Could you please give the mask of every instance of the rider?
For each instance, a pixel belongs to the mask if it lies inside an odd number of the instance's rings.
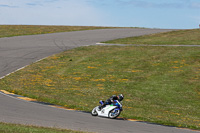
[[[99,108],[100,110],[107,105],[109,105],[115,102],[114,101],[114,100],[118,100],[119,102],[123,100],[124,97],[123,94],[121,94],[117,96],[115,95],[112,96],[104,102],[105,101],[101,101],[103,102],[103,104],[99,106]]]

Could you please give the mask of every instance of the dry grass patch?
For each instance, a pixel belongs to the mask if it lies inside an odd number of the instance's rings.
[[[10,75],[5,78],[0,80],[0,87],[9,91],[36,99],[40,101],[61,105],[65,107],[87,111],[91,111],[92,108],[97,105],[100,99],[107,99],[110,95],[122,93],[125,95],[124,106],[124,110],[121,116],[124,117],[159,123],[167,125],[172,125],[197,129],[200,129],[200,116],[199,112],[200,108],[200,48],[170,47],[136,47],[128,46],[124,47],[112,46],[91,46],[87,47],[81,47],[52,56],[36,63],[34,63],[22,70]]]

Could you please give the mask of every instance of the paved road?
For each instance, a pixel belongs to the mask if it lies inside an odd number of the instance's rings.
[[[110,133],[115,132],[126,133],[124,132],[139,133],[147,133],[151,132],[156,133],[189,133],[194,131],[184,129],[178,129],[174,127],[168,127],[159,125],[151,124],[140,122],[134,122],[122,120],[114,120],[96,117],[92,117],[90,114],[76,111],[73,111],[55,108],[46,105],[30,102],[25,101],[0,93],[0,122],[16,123],[42,126],[63,128],[79,130],[97,132]],[[49,56],[56,53],[77,47],[96,44],[98,42],[105,41],[113,39],[127,37],[132,36],[136,36],[153,33],[168,31],[171,30],[145,29],[128,29],[111,29],[101,30],[81,31],[71,32],[40,35],[26,36],[7,38],[0,38],[0,78],[22,67],[42,58]]]

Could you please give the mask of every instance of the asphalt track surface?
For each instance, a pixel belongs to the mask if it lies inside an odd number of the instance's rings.
[[[9,95],[0,92],[0,122],[15,123],[48,127],[64,128],[69,129],[87,131],[91,132],[114,133],[180,133],[194,133],[199,131],[194,131],[186,129],[179,129],[175,127],[171,127],[148,123],[142,122],[126,121],[128,120],[118,119],[114,120],[105,118],[97,117],[93,117],[88,113],[77,111],[61,109],[33,102],[25,101]],[[4,76],[36,61],[54,54],[74,48],[78,47],[83,46],[93,45],[99,42],[104,41],[120,38],[128,37],[133,36],[138,36],[148,34],[170,31],[171,30],[155,29],[140,29],[127,28],[123,29],[116,29],[94,30],[82,31],[59,33],[39,35],[21,36],[17,37],[5,38],[0,38],[0,77],[4,77]],[[0,90],[4,90],[1,87]]]

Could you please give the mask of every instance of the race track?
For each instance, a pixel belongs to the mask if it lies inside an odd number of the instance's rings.
[[[78,130],[94,132],[111,133],[123,133],[127,133],[125,132],[134,133],[194,133],[198,131],[194,131],[186,129],[181,129],[142,122],[138,122],[130,121],[119,119],[114,120],[103,118],[97,117],[93,117],[88,113],[80,112],[78,111],[66,110],[48,106],[44,104],[37,103],[25,101],[3,93],[0,93],[0,122],[15,123],[40,126],[62,128]],[[51,55],[57,53],[74,48],[82,46],[93,45],[99,42],[104,41],[120,38],[154,33],[161,32],[169,31],[171,30],[155,29],[141,29],[125,28],[123,29],[116,29],[94,30],[82,31],[59,33],[39,35],[23,36],[7,38],[0,38],[0,76],[1,78],[8,74],[33,62]],[[1,87],[0,90],[4,90]]]

